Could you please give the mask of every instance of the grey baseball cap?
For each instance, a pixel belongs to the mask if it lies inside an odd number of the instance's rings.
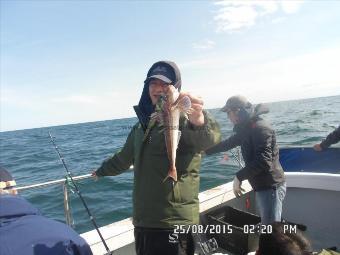
[[[241,108],[248,108],[252,105],[251,104],[245,97],[240,95],[235,95],[237,96],[233,96],[228,99],[224,107],[221,108],[221,111],[226,112],[230,110],[240,109]]]

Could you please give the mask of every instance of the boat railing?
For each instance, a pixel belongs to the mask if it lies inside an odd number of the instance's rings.
[[[71,214],[71,211],[69,203],[69,181],[67,177],[65,177],[65,178],[36,184],[16,187],[17,192],[18,191],[34,189],[43,188],[48,186],[57,185],[62,185],[63,190],[64,202],[64,209],[66,225],[67,223],[69,226],[73,226],[73,222]],[[78,181],[91,178],[91,174],[87,174],[85,175],[81,175],[73,177],[72,177],[75,182]]]

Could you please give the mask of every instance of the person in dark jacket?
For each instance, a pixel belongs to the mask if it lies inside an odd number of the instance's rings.
[[[274,131],[268,123],[259,116],[270,111],[265,105],[260,104],[255,107],[243,96],[233,96],[228,99],[226,104],[221,110],[227,113],[229,118],[234,125],[235,134],[230,137],[226,140],[206,150],[205,153],[208,155],[229,150],[237,146],[241,146],[242,155],[246,166],[237,172],[233,182],[233,188],[235,196],[239,197],[242,193],[241,184],[243,180],[248,180],[256,194],[256,202],[261,218],[262,224],[268,224],[275,221],[281,221],[282,203],[285,196],[286,189],[284,172],[279,161],[279,152]]]
[[[135,246],[137,255],[159,255],[194,254],[194,242],[191,235],[174,233],[175,225],[182,227],[199,223],[199,202],[198,198],[199,188],[199,173],[201,161],[201,152],[220,141],[220,133],[218,124],[203,108],[203,102],[201,98],[181,91],[179,97],[189,96],[193,110],[187,118],[181,116],[179,120],[179,129],[181,133],[176,154],[177,182],[167,177],[170,164],[167,155],[167,148],[163,128],[158,121],[155,125],[150,119],[151,114],[155,111],[157,102],[162,94],[172,85],[179,91],[181,90],[181,78],[179,70],[175,63],[168,61],[159,61],[152,65],[147,75],[139,104],[134,107],[138,118],[136,125],[132,128],[122,149],[106,160],[102,164],[92,175],[97,176],[112,176],[117,175],[129,169],[133,164],[134,176],[133,201],[133,223],[135,227]]]
[[[314,150],[319,151],[325,150],[326,149],[330,147],[331,145],[336,143],[340,141],[340,125],[339,127],[329,134],[326,138],[326,139],[321,142],[322,143],[316,144],[314,146]]]
[[[38,210],[26,200],[18,195],[15,189],[16,184],[9,172],[0,166],[0,254],[3,255],[92,255],[92,251],[86,241],[82,238],[71,228],[64,224],[47,218],[41,215]]]

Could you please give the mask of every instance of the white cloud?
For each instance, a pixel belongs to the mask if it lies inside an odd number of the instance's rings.
[[[252,7],[248,6],[243,6],[235,7],[231,6],[229,7],[223,8],[221,9],[219,14],[214,18],[218,25],[217,30],[218,32],[227,31],[237,30],[244,27],[248,27],[253,25],[255,24],[255,20],[258,15],[257,13]]]
[[[199,50],[206,50],[214,48],[215,44],[215,42],[211,40],[209,40],[207,39],[197,43],[193,43],[193,48]]]
[[[216,22],[217,26],[217,32],[234,32],[255,25],[257,19],[269,15],[271,15],[277,12],[281,9],[285,14],[291,14],[297,12],[303,2],[304,1],[280,1],[276,0],[264,1],[244,1],[236,0],[232,1],[228,0],[216,1],[215,4],[221,8],[217,11],[217,15],[213,18]]]

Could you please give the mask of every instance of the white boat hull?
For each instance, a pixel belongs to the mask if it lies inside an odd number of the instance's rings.
[[[306,236],[312,241],[313,247],[316,250],[333,246],[340,247],[340,223],[339,219],[340,211],[340,174],[310,173],[286,173],[287,181],[287,194],[284,201],[283,212],[283,218],[289,221],[302,224],[307,226]],[[204,212],[217,206],[224,204],[243,210],[247,210],[252,213],[256,213],[255,200],[256,199],[248,182],[244,181],[242,185],[250,196],[250,208],[246,209],[245,200],[247,195],[244,195],[240,198],[235,198],[232,189],[232,182],[224,184],[203,192],[199,193],[200,207],[200,213],[204,216]],[[134,244],[134,238],[132,220],[130,218],[107,225],[100,228],[102,234],[111,250],[113,250],[114,254],[131,255],[135,255]],[[96,231],[96,229],[82,234],[82,237],[89,243],[94,254],[105,254],[106,251]]]

